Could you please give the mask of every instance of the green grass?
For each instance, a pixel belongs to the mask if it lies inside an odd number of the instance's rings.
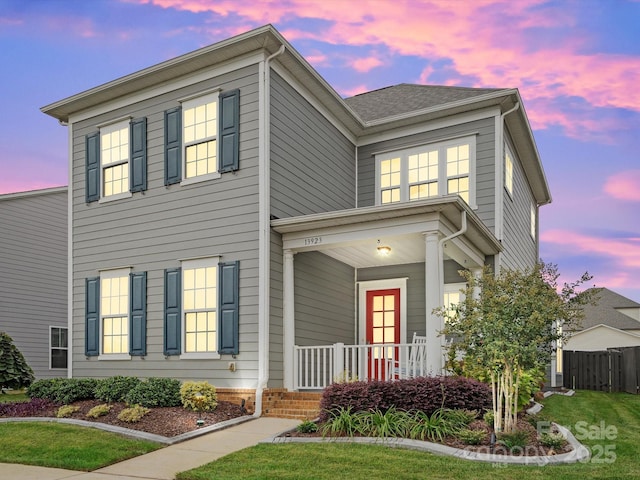
[[[162,447],[152,442],[132,439],[116,434],[95,429],[54,423],[16,423],[0,423],[0,463],[12,463],[51,467],[83,471],[90,471],[140,455],[147,453]]]
[[[0,394],[0,403],[13,402],[29,401],[31,399],[23,392],[13,392],[3,393],[5,394]]]
[[[509,466],[469,461],[421,452],[390,448],[378,445],[334,444],[262,444],[226,456],[213,463],[179,474],[178,480],[232,479],[304,479],[333,480],[337,478],[364,479],[463,479],[572,479],[579,480],[640,478],[640,446],[637,441],[640,436],[640,396],[580,391],[573,397],[553,396],[545,401],[544,415],[566,426],[579,435],[590,431],[593,436],[601,433],[601,425],[617,427],[615,439],[581,439],[592,451],[595,457],[587,463],[541,467],[531,466]]]

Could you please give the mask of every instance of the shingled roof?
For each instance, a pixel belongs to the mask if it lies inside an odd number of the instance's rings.
[[[596,305],[589,305],[585,306],[585,317],[582,323],[580,330],[584,330],[602,324],[621,330],[640,330],[640,321],[633,319],[616,309],[636,308],[640,309],[640,304],[606,288],[597,288],[598,300]]]
[[[404,83],[398,85],[387,87],[346,98],[345,102],[365,121],[371,121],[434,107],[495,92],[504,89],[474,88],[409,84]]]

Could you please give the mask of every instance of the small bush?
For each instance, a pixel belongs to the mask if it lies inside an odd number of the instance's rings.
[[[132,407],[124,409],[119,413],[117,418],[122,421],[129,423],[135,423],[141,420],[151,409],[144,407],[140,405],[135,405]]]
[[[86,417],[93,418],[97,418],[108,414],[110,411],[112,407],[109,405],[105,404],[101,404],[94,407],[90,409],[88,413],[87,412]]]
[[[326,413],[329,418],[323,425],[321,429],[322,436],[335,436],[346,435],[351,437],[357,433],[359,433],[359,424],[358,420],[352,412],[350,407],[346,408],[347,409],[341,407]]]
[[[503,433],[499,434],[498,438],[500,443],[510,450],[515,449],[523,449],[529,442],[529,432],[522,430],[516,430],[511,433]]]
[[[23,402],[14,402],[0,403],[0,417],[24,417],[37,415],[42,411],[56,406],[55,403],[47,399],[34,398],[29,401]]]
[[[141,382],[125,396],[125,402],[131,405],[139,405],[150,408],[155,407],[167,407],[178,406],[181,404],[180,389],[180,381],[168,378],[150,378]]]
[[[558,432],[559,433],[548,432],[550,433],[544,433],[540,435],[540,443],[545,446],[552,449],[557,450],[561,448],[566,444],[566,440],[562,434]]]
[[[300,424],[296,427],[296,431],[300,433],[314,433],[318,431],[318,425],[314,422],[309,420],[305,420]]]
[[[478,414],[478,410],[454,409],[444,409],[442,413],[445,419],[449,422],[454,426],[461,429],[467,427],[471,422],[477,418]]]
[[[5,389],[20,389],[29,386],[34,380],[34,372],[28,364],[19,349],[14,345],[13,340],[6,332],[0,332],[0,393]]]
[[[494,425],[495,415],[493,410],[488,410],[483,414],[483,419],[489,427],[493,429]]]
[[[378,410],[371,412],[359,412],[354,415],[356,420],[358,432],[365,436],[385,438],[390,437],[404,437],[410,429],[412,419],[410,415],[403,411],[399,411],[392,407],[384,412]]]
[[[409,433],[409,437],[413,439],[424,440],[428,440],[436,442],[441,442],[445,436],[456,434],[460,430],[459,426],[446,417],[445,409],[438,409],[430,415],[424,412],[420,411],[415,412],[414,418]]]
[[[216,390],[214,386],[205,381],[197,382],[193,381],[189,381],[182,384],[180,388],[180,395],[183,407],[199,412],[206,411],[213,411],[218,406]]]
[[[442,377],[438,376],[392,381],[378,381],[342,383],[335,383],[325,388],[321,402],[321,421],[327,421],[330,412],[340,408],[345,409],[349,408],[354,412],[379,410],[384,412],[393,406],[398,410],[409,411],[420,410],[430,415],[439,408],[476,410],[483,411],[492,405],[490,388],[485,384],[475,380],[462,377]]]
[[[71,417],[73,413],[79,411],[79,407],[70,405],[62,405],[58,410],[56,414],[57,419],[58,418],[66,418]]]
[[[98,380],[90,378],[85,379],[65,378],[55,378],[53,379],[39,380],[33,383],[27,390],[27,394],[32,398],[44,398],[59,403],[68,404],[80,400],[89,399],[93,399],[95,394],[95,390]]]
[[[124,402],[127,394],[142,382],[136,377],[115,376],[98,380],[95,390],[95,398],[109,403],[116,402]]]
[[[466,444],[471,445],[477,445],[481,444],[488,434],[483,430],[461,429],[456,435],[460,440]]]

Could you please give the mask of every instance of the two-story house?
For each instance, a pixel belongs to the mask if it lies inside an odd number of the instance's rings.
[[[124,375],[206,379],[218,387],[254,394],[258,414],[264,389],[319,389],[342,375],[388,379],[396,365],[407,359],[414,332],[426,339],[426,355],[419,366],[424,373],[442,373],[442,321],[432,310],[459,297],[461,268],[478,271],[487,263],[496,269],[530,266],[538,260],[537,208],[551,200],[549,190],[518,90],[399,85],[343,99],[270,24],[132,74],[44,107],[43,111],[69,126],[70,237],[72,377]]]

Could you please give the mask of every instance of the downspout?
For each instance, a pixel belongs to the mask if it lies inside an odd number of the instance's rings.
[[[439,288],[442,289],[444,284],[444,252],[443,254],[444,243],[466,233],[467,229],[467,212],[463,209],[461,216],[461,228],[457,231],[446,237],[440,240],[438,246],[438,264]],[[444,293],[445,292],[441,291],[439,297],[442,300]]]
[[[270,255],[270,68],[269,64],[272,59],[284,53],[286,45],[281,45],[278,51],[268,57],[259,64],[262,115],[259,116],[260,147],[259,158],[259,281],[258,344],[258,376],[256,392],[254,417],[260,417],[262,413],[262,394],[268,383],[269,377],[269,335]]]

